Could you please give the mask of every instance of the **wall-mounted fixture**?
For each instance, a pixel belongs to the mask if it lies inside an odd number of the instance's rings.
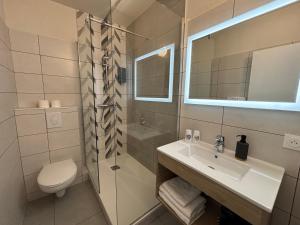
[[[298,27],[300,4],[299,0],[274,0],[262,6],[232,18],[226,21],[194,34],[188,37],[187,47],[186,72],[184,103],[191,104],[249,108],[295,111],[300,111],[300,36],[299,32],[294,32]],[[194,31],[195,21],[188,24]]]
[[[136,58],[134,62],[134,99],[140,101],[163,102],[172,102],[173,89],[174,71],[175,44],[171,44]]]

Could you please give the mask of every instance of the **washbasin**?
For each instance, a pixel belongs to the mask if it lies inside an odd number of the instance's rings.
[[[238,180],[242,179],[245,174],[250,170],[249,166],[241,164],[236,160],[233,160],[216,152],[214,152],[210,149],[203,147],[205,146],[193,145],[188,145],[177,151],[181,154],[186,157],[188,157],[197,162],[203,164],[212,170],[214,170],[216,174],[217,173],[224,174],[222,175],[228,176],[233,179]]]
[[[188,143],[183,140],[180,140],[157,148],[159,153],[171,158],[184,165],[187,166],[196,172],[207,177],[212,181],[222,186],[266,211],[271,213],[284,175],[284,168],[278,166],[249,156],[248,157],[247,161],[241,161],[235,158],[233,150],[225,149],[224,153],[219,153],[214,150],[214,146],[205,142],[201,142],[197,144]]]

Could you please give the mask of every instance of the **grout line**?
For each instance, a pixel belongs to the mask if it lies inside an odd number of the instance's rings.
[[[64,150],[73,148],[77,147],[81,147],[81,145],[79,144],[77,145],[64,147],[62,148],[53,149],[49,149],[50,152],[52,152]]]
[[[41,58],[44,57],[58,59],[65,60],[69,61],[78,62],[78,60],[67,58],[57,56],[45,55],[40,53],[40,43],[39,39],[40,39],[38,35],[38,37],[39,53],[28,52],[24,51],[15,50],[11,49],[12,50],[8,49],[12,52],[20,53],[25,54],[29,54],[37,56],[40,56]]]
[[[45,100],[45,85],[43,73],[42,59],[40,53],[40,40],[39,36],[37,36],[38,44],[39,51],[40,65],[41,72],[42,76],[42,80],[43,92],[43,97]]]
[[[232,125],[224,124],[223,121],[223,116],[222,118],[222,122],[220,123],[209,121],[201,120],[197,119],[184,116],[181,116],[181,118],[193,120],[203,122],[214,124],[225,126],[229,127],[242,129],[250,131],[253,131],[261,133],[269,134],[283,137],[285,135],[281,134],[270,132],[259,130],[253,129],[242,127],[240,127]]]
[[[4,125],[2,124],[13,118],[14,116],[15,118],[15,115],[11,115],[13,116],[10,116],[1,121],[0,122],[0,126]]]
[[[297,192],[299,181],[298,179],[300,174],[300,169],[299,167],[298,174],[298,178],[296,178],[296,183],[293,196],[292,205],[290,214],[289,218],[289,222],[288,224],[292,223],[291,222],[292,216],[293,218],[293,213],[294,205],[296,200],[295,200]]]
[[[1,159],[8,151],[11,146],[17,141],[18,141],[18,140],[17,136],[16,138],[12,140],[9,144],[4,150],[1,154],[0,157],[0,161]]]
[[[235,126],[234,125],[222,124],[225,126],[234,128],[245,129],[243,130],[253,131],[261,133],[269,134],[283,137],[285,136],[282,134],[275,133],[264,131],[253,129],[241,127]]]

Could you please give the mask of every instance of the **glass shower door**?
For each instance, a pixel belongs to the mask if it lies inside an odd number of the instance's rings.
[[[92,43],[92,38],[90,30],[89,15],[86,13],[79,11],[76,13],[77,19],[78,41],[79,65],[81,87],[81,96],[83,108],[82,110],[83,118],[84,130],[85,152],[86,164],[89,174],[91,180],[96,191],[100,193],[99,179],[98,156],[96,124],[95,102],[94,93],[95,86],[94,79],[94,73],[93,62],[91,61],[93,48]]]
[[[117,200],[118,225],[127,225],[134,222],[158,204],[155,194],[157,157],[156,148],[167,143],[177,140],[178,103],[181,45],[182,18],[184,17],[184,0],[170,0],[166,1],[155,1],[138,17],[126,29],[144,35],[149,39],[120,32],[120,39],[114,38],[113,48],[117,47],[119,54],[114,56],[114,63],[126,71],[126,81],[122,83],[115,81],[115,90],[120,93],[119,103],[122,107],[122,118],[123,123],[116,126],[124,134],[119,139],[122,145],[122,150],[116,157],[116,164],[119,168],[116,172]],[[122,0],[123,4],[126,4],[126,0]],[[120,68],[116,74],[120,75]]]

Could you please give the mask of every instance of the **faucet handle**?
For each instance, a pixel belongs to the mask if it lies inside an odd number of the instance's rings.
[[[223,144],[225,140],[224,136],[220,135],[217,135],[216,138],[216,142],[223,142]]]

